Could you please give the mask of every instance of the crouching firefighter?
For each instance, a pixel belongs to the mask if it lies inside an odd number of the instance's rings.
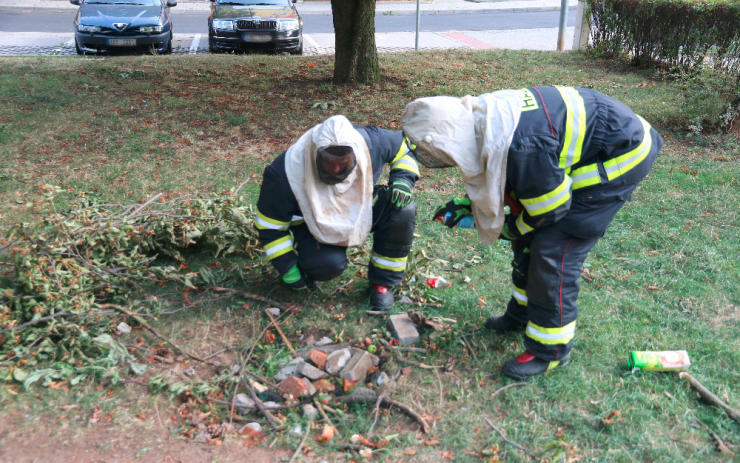
[[[638,183],[647,175],[663,143],[661,137],[646,121],[620,102],[593,90],[576,88],[543,86],[458,98],[441,96],[417,99],[406,106],[402,122],[404,132],[415,146],[416,157],[423,165],[431,167],[459,166],[467,195],[451,201],[434,213],[449,226],[454,226],[465,216],[471,214],[482,242],[487,245],[498,238],[511,241],[513,251],[512,296],[503,315],[490,317],[484,326],[498,333],[524,331],[524,353],[504,364],[502,373],[516,379],[526,379],[568,363],[575,334],[580,273],[587,255],[625,202],[629,200]]]
[[[374,126],[353,127],[346,117],[337,115],[310,129],[263,171],[263,181],[257,205],[256,229],[267,257],[280,274],[283,283],[293,289],[312,288],[317,281],[326,281],[340,276],[349,264],[346,255],[347,246],[363,246],[369,234],[373,232],[373,248],[369,263],[370,305],[371,310],[388,310],[394,302],[392,290],[401,283],[412,244],[415,225],[416,206],[412,199],[412,190],[419,177],[418,167],[401,132],[382,129]],[[375,185],[385,164],[390,164],[389,185]]]

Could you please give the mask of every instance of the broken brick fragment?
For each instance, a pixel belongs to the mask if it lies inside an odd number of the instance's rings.
[[[327,354],[315,349],[310,353],[309,357],[315,366],[324,371],[326,365],[327,359]]]
[[[288,400],[292,399],[296,399],[308,393],[309,391],[309,387],[307,383],[304,379],[293,376],[291,376],[282,381],[278,386],[278,390],[284,398]]]

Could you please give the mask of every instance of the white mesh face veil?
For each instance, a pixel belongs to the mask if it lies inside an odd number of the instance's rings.
[[[339,115],[330,118],[304,133],[297,142],[286,151],[285,168],[289,183],[301,210],[305,222],[313,236],[321,243],[343,246],[359,246],[364,244],[369,234],[372,223],[372,203],[373,181],[369,150],[361,134],[354,129],[346,117]],[[317,159],[318,147],[342,146],[351,148],[354,154],[356,165],[346,177],[334,184],[327,184],[320,179],[317,168]]]
[[[521,114],[522,94],[515,90],[503,90],[497,92],[475,96],[456,97],[440,96],[421,98],[413,101],[406,106],[402,118],[402,124],[405,135],[422,151],[424,159],[418,158],[421,163],[430,167],[456,166],[460,168],[466,191],[471,200],[472,210],[481,241],[486,244],[495,241],[500,233],[504,219],[504,194],[506,163],[509,146]]]

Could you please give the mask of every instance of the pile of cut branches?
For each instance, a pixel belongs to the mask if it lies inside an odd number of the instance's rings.
[[[146,287],[154,288],[167,282],[193,287],[203,278],[199,272],[185,272],[182,250],[196,245],[212,251],[215,257],[238,253],[252,259],[259,251],[248,208],[239,206],[238,190],[209,199],[180,197],[166,200],[160,193],[143,203],[131,205],[108,204],[84,197],[60,212],[54,207],[62,192],[56,186],[39,186],[42,198],[37,208],[44,217],[37,225],[20,224],[12,229],[9,236],[0,242],[0,249],[6,257],[0,277],[0,380],[15,379],[27,386],[37,381],[68,381],[73,385],[87,378],[108,378],[115,383],[121,374],[143,372],[145,366],[139,363],[116,338],[116,313],[127,315],[127,321],[142,322],[143,318],[156,316],[160,309],[156,299],[147,295]]]

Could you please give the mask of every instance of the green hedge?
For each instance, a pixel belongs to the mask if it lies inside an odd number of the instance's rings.
[[[740,75],[740,0],[588,0],[592,19],[591,36],[593,49],[601,53],[610,54],[629,53],[636,64],[643,65],[662,63],[686,70],[696,69],[710,57],[706,62],[716,69],[721,69],[735,76]]]

